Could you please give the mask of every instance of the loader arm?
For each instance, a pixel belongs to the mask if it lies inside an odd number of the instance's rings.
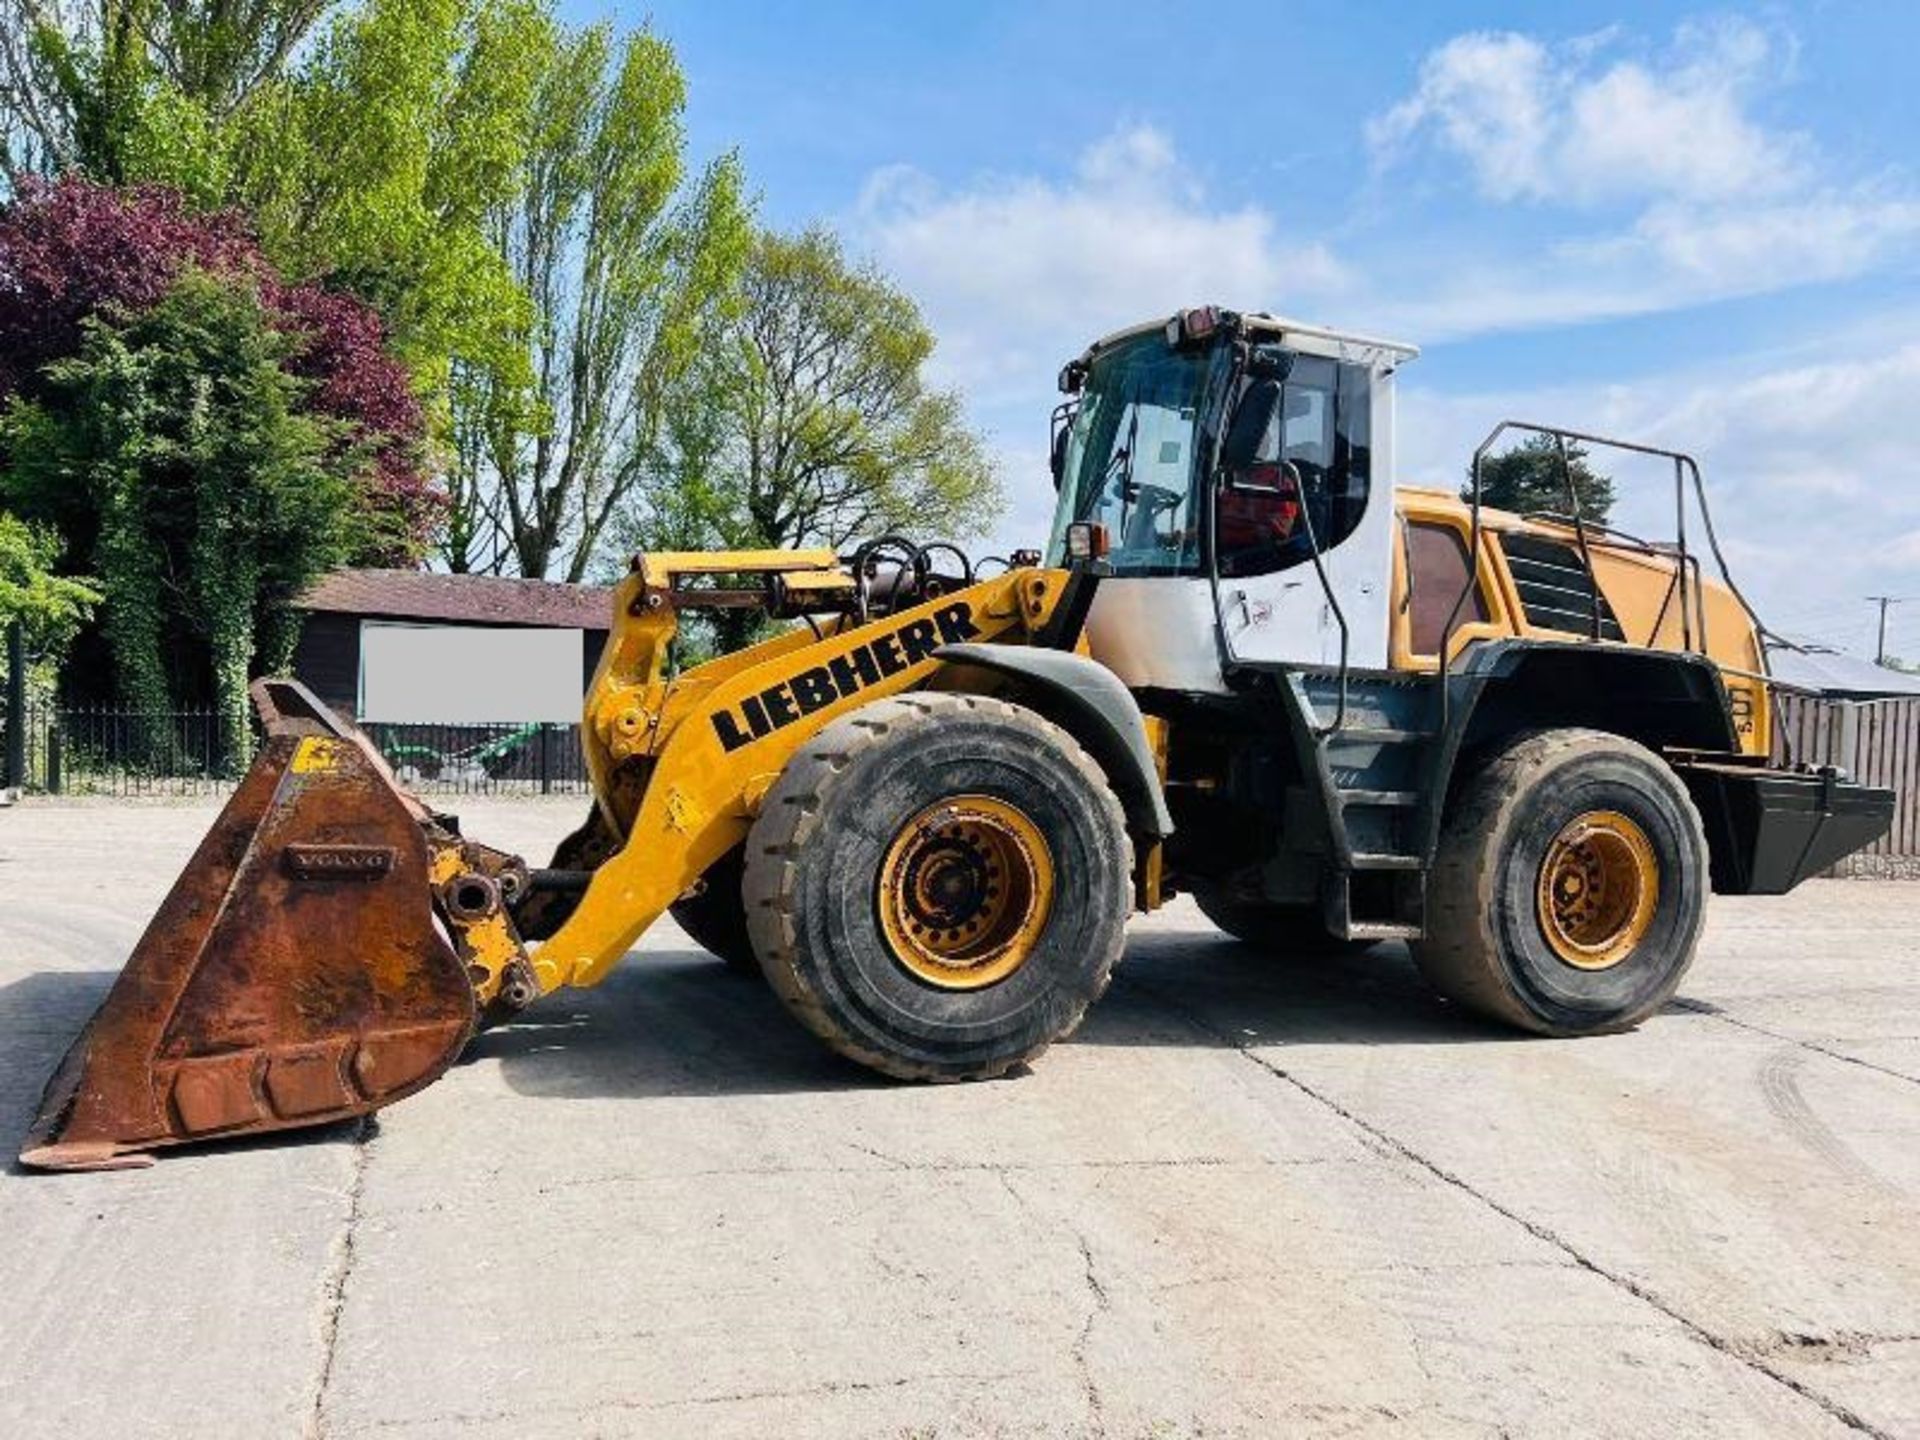
[[[254,691],[267,737],[258,758],[154,918],[125,969],[48,1084],[20,1158],[38,1169],[94,1169],[143,1164],[158,1147],[331,1122],[376,1110],[438,1079],[482,1022],[507,1018],[546,991],[599,981],[663,911],[744,836],[770,784],[799,747],[832,720],[875,699],[939,682],[942,645],[1032,637],[1052,614],[1066,587],[1064,573],[1023,568],[869,618],[866,588],[827,551],[644,555],[615,592],[615,625],[586,700],[582,736],[595,796],[595,816],[549,871],[460,836],[456,825],[404,791],[372,743],[293,681],[258,681]],[[805,622],[751,648],[674,675],[668,656],[682,609],[751,604]],[[751,589],[722,588],[734,576],[755,577]]]
[[[790,578],[821,574],[826,553],[778,552],[766,557],[737,554],[643,556],[615,594],[615,626],[586,701],[582,739],[602,821],[619,838],[621,848],[596,868],[576,909],[531,956],[540,991],[599,982],[656,919],[716,861],[743,840],[767,790],[796,751],[830,722],[870,701],[925,686],[944,668],[935,652],[945,644],[1022,639],[1042,628],[1065,591],[1065,572],[1020,568],[861,625],[843,619],[814,631],[806,625],[674,677],[667,672],[667,647],[678,631],[678,611],[712,602],[685,582],[698,577],[735,574],[776,558]]]

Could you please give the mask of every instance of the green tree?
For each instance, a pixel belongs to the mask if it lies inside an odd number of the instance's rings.
[[[1616,495],[1612,479],[1592,468],[1586,448],[1569,440],[1563,470],[1558,442],[1554,436],[1534,434],[1507,451],[1487,458],[1482,464],[1482,500],[1485,505],[1519,513],[1539,512],[1568,514],[1567,475],[1570,471],[1583,518],[1603,524],[1608,522]],[[1463,499],[1472,499],[1471,472],[1461,492]]]
[[[269,257],[291,276],[319,276],[374,303],[391,328],[394,345],[427,392],[445,400],[455,362],[487,370],[509,393],[524,388],[527,373],[518,338],[527,324],[528,303],[488,227],[489,216],[515,192],[527,143],[539,46],[549,26],[544,6],[531,0],[369,0],[325,26],[305,64],[287,82],[267,88],[248,109],[234,143],[232,199],[248,209]]]
[[[977,535],[989,528],[1003,504],[997,477],[981,439],[967,427],[959,394],[930,387],[923,373],[935,340],[913,301],[872,266],[850,263],[832,233],[815,227],[795,236],[760,235],[748,263],[741,313],[711,338],[671,404],[651,480],[627,518],[626,537],[638,544],[717,544],[730,547],[838,546],[855,537],[898,529],[923,537]]]
[[[112,184],[154,182],[180,189],[200,208],[239,207],[247,212],[271,261],[293,281],[319,279],[373,302],[390,328],[395,348],[442,411],[454,360],[491,370],[502,389],[524,388],[526,301],[484,223],[518,183],[529,125],[537,42],[550,26],[545,0],[369,0],[340,10],[332,0],[0,0],[0,121],[10,165],[52,171],[77,170]]]
[[[226,181],[223,130],[259,89],[281,78],[293,52],[335,0],[0,0],[0,113],[7,131],[9,164],[36,169],[76,169],[112,184],[143,178],[173,184],[207,201],[218,200]]]
[[[299,409],[303,383],[288,370],[293,347],[246,285],[193,272],[151,310],[120,323],[92,320],[80,355],[49,367],[50,397],[39,403],[16,402],[7,418],[8,498],[25,514],[59,522],[64,533],[92,535],[90,563],[107,597],[102,616],[124,704],[150,715],[209,697],[220,717],[223,755],[231,766],[246,755],[248,678],[286,665],[295,635],[288,602],[359,543],[348,475],[355,460],[341,455],[332,425]]]
[[[686,84],[669,45],[644,30],[617,43],[606,25],[571,31],[547,21],[535,46],[531,131],[511,198],[490,208],[487,228],[532,306],[517,336],[533,387],[524,392],[517,372],[501,366],[462,366],[456,386],[446,559],[452,569],[509,570],[532,577],[583,579],[611,521],[642,482],[658,445],[665,396],[683,383],[708,337],[730,313],[751,234],[738,161],[726,155],[689,179],[682,121]]]
[[[0,509],[0,636],[16,623],[21,624],[30,671],[38,675],[58,660],[102,598],[90,578],[54,574],[61,547],[58,535],[49,528],[30,525],[14,515]],[[6,675],[6,650],[0,647],[0,678]]]

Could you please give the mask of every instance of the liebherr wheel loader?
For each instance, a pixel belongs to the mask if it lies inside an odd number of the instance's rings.
[[[365,738],[290,681],[256,687],[267,738],[255,762],[49,1086],[21,1159],[49,1169],[131,1165],[167,1144],[338,1120],[375,1110],[433,1081],[475,1033],[562,987],[596,984],[666,911],[727,962],[758,969],[797,1018],[837,1052],[893,1077],[946,1081],[999,1075],[1071,1032],[1108,983],[1130,915],[1185,891],[1229,935],[1279,953],[1397,938],[1449,1001],[1529,1032],[1576,1037],[1630,1028],[1672,996],[1695,952],[1708,892],[1780,893],[1885,831],[1893,797],[1835,773],[1771,763],[1772,692],[1762,631],[1724,570],[1696,465],[1684,455],[1636,447],[1672,463],[1677,534],[1647,542],[1583,517],[1569,476],[1564,514],[1511,516],[1442,492],[1392,489],[1392,381],[1413,350],[1271,317],[1201,308],[1104,338],[1064,368],[1052,455],[1059,505],[1047,548],[989,575],[952,548],[887,540],[856,550],[642,555],[616,590],[614,626],[583,711],[593,811],[544,869],[481,844],[404,791]],[[762,644],[680,672],[669,657],[682,612],[736,604],[795,622]],[[1719,575],[1709,576],[1684,527],[1692,521]],[[1608,441],[1547,430],[1559,447]]]

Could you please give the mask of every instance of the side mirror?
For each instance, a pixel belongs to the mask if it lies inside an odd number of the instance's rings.
[[[1258,460],[1262,444],[1279,415],[1284,395],[1284,385],[1277,379],[1263,378],[1254,380],[1243,392],[1231,416],[1221,452],[1221,466],[1228,472],[1247,470]]]
[[[1058,492],[1063,485],[1068,441],[1071,428],[1071,424],[1061,424],[1056,427],[1050,447],[1050,468],[1054,489]]]

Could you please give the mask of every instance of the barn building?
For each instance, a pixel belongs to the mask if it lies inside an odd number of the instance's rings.
[[[297,603],[306,618],[292,664],[293,674],[333,708],[362,722],[400,724],[578,723],[582,699],[607,638],[611,620],[611,588],[523,579],[386,569],[353,569],[333,572],[320,580]]]

